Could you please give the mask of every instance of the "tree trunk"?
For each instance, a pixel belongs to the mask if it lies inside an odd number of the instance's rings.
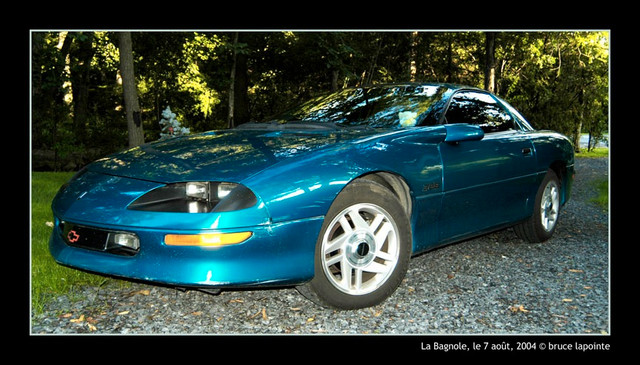
[[[488,91],[494,93],[496,89],[495,71],[496,67],[495,62],[495,32],[485,32],[485,59],[484,88]]]
[[[576,153],[580,153],[581,148],[580,144],[580,140],[582,132],[582,119],[580,119],[575,129],[573,140],[574,142],[574,152]]]
[[[250,117],[249,113],[248,90],[248,55],[246,51],[238,53],[236,61],[235,88],[235,95],[234,93],[235,100],[234,104],[235,108],[234,117],[236,126],[245,123],[249,122]]]
[[[334,92],[338,90],[338,87],[339,71],[335,69],[330,73],[332,74],[331,79],[331,91]]]
[[[231,128],[249,121],[248,100],[247,90],[248,92],[247,58],[246,49],[240,50],[239,45],[241,43],[240,34],[236,31],[234,38],[234,55],[230,79],[229,100],[228,123],[228,127]]]
[[[31,70],[31,87],[32,97],[35,102],[38,96],[42,94],[42,85],[43,81],[40,66],[42,49],[44,44],[44,33],[40,32],[32,32],[31,55],[31,63],[32,61]]]
[[[377,47],[375,52],[371,58],[371,61],[369,66],[368,75],[366,69],[362,75],[362,86],[366,86],[371,85],[377,66],[377,61],[382,49],[383,41],[382,35],[377,35]]]
[[[230,77],[230,83],[228,100],[228,128],[235,128],[235,121],[234,117],[235,111],[235,80],[237,60],[237,53],[238,39],[239,35],[237,31],[234,36],[234,40],[233,47],[234,50],[232,66]]]
[[[419,32],[415,31],[411,33],[411,40],[410,57],[409,61],[410,67],[409,71],[410,73],[410,79],[411,83],[416,81],[417,68],[416,61],[417,53],[418,33]]]
[[[584,89],[581,89],[578,94],[578,103],[580,106],[580,111],[577,125],[575,130],[573,139],[574,143],[574,152],[579,153],[581,149],[580,142],[582,131],[583,122],[584,116]]]
[[[128,128],[129,142],[129,147],[134,147],[144,143],[144,135],[137,92],[133,60],[131,34],[130,32],[119,32],[121,74],[122,78],[124,102],[125,102],[126,116]]]
[[[89,120],[89,95],[91,62],[94,52],[92,45],[93,37],[93,32],[78,33],[74,38],[77,44],[70,54],[71,58],[71,71],[70,73],[72,85],[73,105],[73,130],[77,142],[83,144],[87,144],[87,124]]]
[[[446,37],[448,42],[447,47],[446,65],[445,78],[445,82],[455,82],[453,74],[454,74],[453,57],[453,40],[451,39],[451,35],[450,35]]]

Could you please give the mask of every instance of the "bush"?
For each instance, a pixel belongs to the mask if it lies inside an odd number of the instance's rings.
[[[180,122],[176,118],[176,114],[171,111],[170,107],[167,107],[162,113],[163,118],[159,122],[162,128],[162,132],[160,133],[161,139],[169,138],[178,136],[187,135],[190,133],[189,128],[182,127]]]

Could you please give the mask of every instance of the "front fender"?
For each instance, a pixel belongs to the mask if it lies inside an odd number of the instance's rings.
[[[288,160],[284,163],[280,163],[244,181],[243,184],[255,192],[264,203],[269,213],[273,223],[321,216],[325,215],[333,201],[345,185],[361,174],[366,173],[367,170],[348,158],[339,156],[338,151],[309,158]]]
[[[433,130],[429,131],[421,139],[419,131],[413,133],[391,133],[380,138],[374,138],[357,141],[332,149],[325,150],[318,153],[284,161],[242,182],[256,193],[267,207],[273,222],[277,222],[323,216],[327,213],[332,202],[345,186],[355,179],[368,174],[378,172],[388,172],[402,177],[409,186],[413,200],[442,192],[442,166],[437,144],[444,139],[444,129],[437,137],[433,137]]]

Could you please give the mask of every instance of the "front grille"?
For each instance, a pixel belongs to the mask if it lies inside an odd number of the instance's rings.
[[[80,248],[126,256],[132,256],[136,254],[138,250],[116,244],[113,239],[114,235],[123,232],[94,228],[75,224],[68,222],[60,222],[60,230],[62,238],[67,245]]]

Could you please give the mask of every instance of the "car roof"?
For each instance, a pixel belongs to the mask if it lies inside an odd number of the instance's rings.
[[[480,88],[472,86],[460,84],[453,83],[435,82],[395,82],[392,83],[371,84],[353,87],[351,87],[355,89],[359,88],[368,89],[379,88],[396,87],[411,86],[415,87],[422,86],[434,86],[445,87],[453,91],[465,89],[466,90],[470,90],[487,91]]]

